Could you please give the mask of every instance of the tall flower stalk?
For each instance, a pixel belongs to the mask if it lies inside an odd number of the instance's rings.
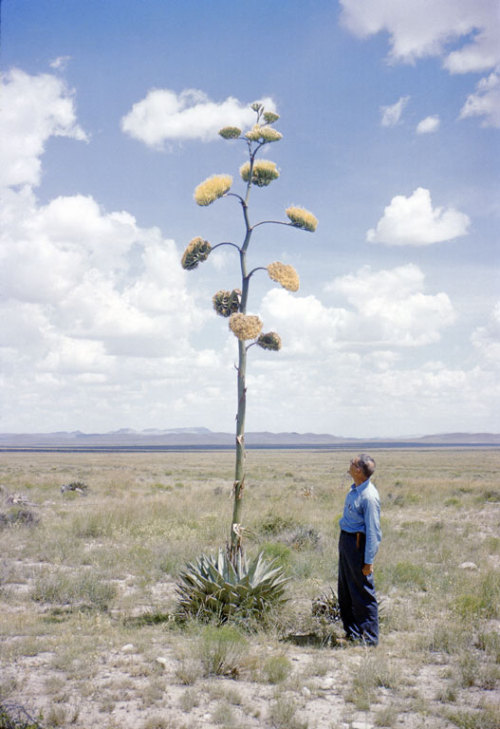
[[[240,177],[245,185],[243,195],[232,192],[233,178],[229,175],[213,175],[196,187],[194,198],[198,205],[206,206],[223,197],[234,197],[241,207],[244,226],[243,240],[240,244],[224,241],[213,246],[201,237],[194,238],[188,245],[182,258],[182,266],[189,271],[195,268],[220,246],[232,246],[239,255],[241,278],[239,286],[231,291],[218,291],[213,298],[213,304],[217,314],[229,318],[229,327],[238,340],[236,441],[235,446],[235,471],[233,489],[233,508],[228,553],[231,563],[236,566],[242,555],[242,504],[245,485],[245,424],[247,399],[246,372],[248,351],[251,346],[256,345],[264,349],[278,351],[281,347],[281,339],[276,332],[262,333],[263,325],[259,317],[247,313],[250,283],[253,276],[259,271],[267,271],[270,279],[281,284],[286,290],[297,291],[299,287],[299,276],[292,266],[278,262],[248,270],[247,263],[247,254],[254,230],[263,224],[276,224],[289,226],[312,232],[316,229],[317,221],[313,214],[302,208],[291,206],[285,211],[289,221],[267,220],[252,224],[250,220],[249,205],[251,191],[254,186],[266,187],[280,176],[275,162],[256,158],[264,146],[280,141],[283,135],[272,126],[280,117],[273,112],[266,111],[263,105],[257,102],[251,105],[256,115],[256,122],[252,128],[244,133],[236,126],[225,127],[218,132],[223,139],[243,141],[247,146],[249,160],[240,167]]]

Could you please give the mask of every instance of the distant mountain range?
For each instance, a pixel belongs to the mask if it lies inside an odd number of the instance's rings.
[[[235,434],[212,431],[206,428],[193,427],[161,430],[152,428],[141,431],[125,428],[106,433],[84,433],[80,431],[24,434],[0,433],[0,448],[63,448],[74,449],[90,447],[94,448],[119,447],[123,448],[146,447],[229,447],[234,444]],[[402,446],[407,445],[465,446],[482,445],[489,446],[500,445],[500,434],[482,433],[454,433],[395,438],[348,438],[325,434],[286,432],[279,433],[263,432],[250,432],[245,435],[245,443],[250,447],[338,447],[351,445],[356,448],[369,445],[382,447],[386,445]]]

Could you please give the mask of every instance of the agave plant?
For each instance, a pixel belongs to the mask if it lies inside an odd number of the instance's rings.
[[[230,617],[247,619],[259,618],[273,606],[285,601],[285,587],[288,579],[284,574],[283,568],[274,560],[269,562],[260,554],[250,562],[240,553],[234,563],[225,550],[220,549],[216,558],[203,554],[194,563],[188,563],[179,576],[180,583],[177,588],[180,615],[185,617],[190,616],[205,620],[215,619],[220,623],[226,622]]]

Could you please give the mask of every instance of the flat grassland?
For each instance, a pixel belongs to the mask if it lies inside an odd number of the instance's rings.
[[[444,449],[372,450],[377,463],[376,483],[381,495],[383,540],[375,565],[375,579],[382,610],[381,641],[376,649],[335,643],[342,627],[311,615],[312,600],[336,587],[338,521],[350,482],[346,470],[354,451],[249,450],[244,508],[245,542],[249,556],[261,551],[285,565],[291,578],[286,606],[270,619],[266,628],[249,633],[239,626],[181,625],[171,618],[176,606],[176,577],[186,563],[204,552],[214,554],[226,541],[232,509],[233,452],[148,453],[144,454],[3,453],[0,468],[0,705],[22,705],[44,728],[107,729],[338,729],[375,727],[497,729],[500,725],[500,515],[499,454],[497,449]],[[61,486],[78,480],[88,485],[88,492],[61,491]],[[309,644],[307,635],[320,638]]]

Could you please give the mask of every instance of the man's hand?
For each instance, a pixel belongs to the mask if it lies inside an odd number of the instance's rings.
[[[373,573],[373,564],[364,564],[362,570],[363,575],[368,576]]]

